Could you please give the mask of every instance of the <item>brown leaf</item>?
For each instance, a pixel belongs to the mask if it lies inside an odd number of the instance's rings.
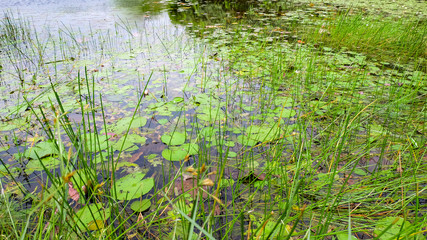
[[[143,152],[141,149],[140,151],[134,154],[129,160],[129,162],[133,163],[134,162],[140,158],[140,157],[143,153]]]
[[[72,182],[68,182],[68,188],[69,186],[68,193],[70,197],[70,198],[76,202],[79,200],[80,196],[77,190],[73,188],[73,186]]]

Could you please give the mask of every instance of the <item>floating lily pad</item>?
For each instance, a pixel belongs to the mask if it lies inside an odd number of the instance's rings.
[[[256,145],[258,141],[253,140],[251,139],[247,136],[243,135],[239,135],[237,138],[237,141],[241,144],[247,146],[254,146]]]
[[[378,221],[374,230],[374,234],[378,235],[382,233],[383,233],[381,237],[378,239],[383,240],[389,240],[397,238],[395,237],[400,233],[402,237],[403,235],[402,230],[404,231],[410,229],[411,225],[407,220],[406,222],[403,218],[395,217],[385,217]]]
[[[131,204],[131,209],[136,212],[143,212],[150,208],[151,204],[150,200],[148,199],[144,199],[140,201],[136,201]]]
[[[167,123],[169,121],[166,119],[159,119],[158,122],[160,125],[163,125]]]
[[[235,181],[232,179],[221,179],[220,182],[220,187],[223,188],[230,187],[234,185]]]
[[[174,103],[179,103],[184,101],[184,98],[180,97],[176,97],[171,101]]]
[[[140,136],[136,134],[129,134],[126,138],[126,140],[124,136],[121,138],[115,143],[111,146],[116,150],[120,150],[123,144],[123,151],[133,151],[138,149],[138,146],[134,144],[137,144],[144,145],[146,141],[146,138],[142,136]]]
[[[161,138],[162,142],[168,145],[172,145],[172,146],[176,145],[180,145],[184,143],[186,138],[185,134],[178,132],[174,132],[170,135],[164,134]]]
[[[87,230],[98,230],[104,228],[104,223],[110,216],[111,211],[110,208],[104,208],[102,204],[101,203],[97,203],[97,204],[86,205],[76,212],[76,216],[74,218],[74,222],[76,223],[77,227],[80,231],[84,232]]]
[[[235,152],[229,151],[228,153],[228,157],[231,158],[233,158],[237,156],[237,153]]]
[[[120,134],[126,131],[127,131],[128,128],[133,129],[131,128],[136,128],[145,126],[147,122],[147,119],[144,117],[135,117],[132,122],[132,117],[125,117],[116,122],[113,126],[114,127],[107,127],[110,131],[115,133]]]
[[[52,169],[59,166],[60,162],[60,160],[56,157],[44,157],[46,158],[38,159],[33,159],[28,162],[25,168],[25,172],[28,174],[30,174],[34,172],[35,171],[43,171],[45,167],[47,169]]]
[[[199,150],[199,146],[196,144],[192,144],[188,143],[180,146],[171,147],[162,151],[162,156],[166,159],[172,161],[178,161],[182,160],[188,155],[193,155],[197,154]]]
[[[0,152],[5,151],[6,151],[11,147],[9,145],[5,145],[5,146],[0,147]]]
[[[43,158],[44,157],[54,155],[58,155],[59,153],[58,149],[55,143],[47,141],[45,142],[41,142],[37,144],[33,147],[26,150],[24,155],[28,158],[33,159]]]
[[[87,144],[87,149],[85,149],[85,151],[89,151],[96,152],[107,149],[108,146],[107,139],[111,137],[109,136],[101,135],[97,135],[94,133],[86,133],[88,134],[83,134],[81,135],[81,139],[86,139],[85,143]]]
[[[357,238],[356,237],[352,235],[349,238],[348,233],[339,233],[341,234],[336,234],[337,239],[340,240],[357,240]]]
[[[122,200],[130,200],[136,198],[138,198],[147,193],[154,187],[154,180],[151,178],[143,179],[145,174],[138,172],[137,173],[133,173],[119,179],[116,182],[117,199]]]

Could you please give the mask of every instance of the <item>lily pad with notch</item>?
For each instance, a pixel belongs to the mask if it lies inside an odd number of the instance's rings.
[[[138,198],[147,193],[154,187],[154,178],[148,178],[144,179],[145,174],[140,172],[136,172],[127,175],[117,180],[116,182],[117,200],[129,200],[133,199]]]
[[[197,144],[193,143],[189,143],[179,146],[174,146],[163,150],[162,152],[162,156],[166,159],[170,161],[179,161],[184,159],[188,155],[195,155],[197,154],[199,150],[199,146]]]

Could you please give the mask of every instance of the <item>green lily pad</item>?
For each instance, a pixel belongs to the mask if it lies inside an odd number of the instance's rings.
[[[113,132],[119,134],[123,133],[123,132],[127,131],[128,128],[133,129],[131,128],[136,128],[145,126],[147,122],[147,119],[144,117],[135,117],[132,121],[132,117],[125,117],[116,122],[113,126],[114,127],[108,127],[106,128],[110,131],[108,132]]]
[[[151,178],[143,179],[145,174],[137,172],[125,176],[117,180],[116,182],[117,200],[129,200],[133,199],[138,198],[147,193],[154,187],[154,180]]]
[[[170,161],[178,161],[182,160],[188,155],[193,155],[197,154],[199,150],[199,146],[196,144],[192,144],[188,143],[180,146],[171,147],[162,151],[162,156],[166,159]]]
[[[219,129],[212,127],[206,127],[204,128],[200,131],[200,134],[205,137],[209,138],[218,134]]]
[[[370,135],[374,137],[377,137],[385,134],[385,130],[384,129],[381,125],[375,124],[374,124],[370,126]]]
[[[174,103],[179,103],[184,101],[184,98],[180,97],[176,97],[171,101]]]
[[[56,157],[46,157],[42,159],[33,159],[28,162],[25,168],[25,172],[28,174],[30,174],[34,172],[35,171],[43,171],[45,167],[47,169],[52,169],[58,167],[60,163],[60,160]]]
[[[131,204],[131,209],[136,212],[143,212],[150,208],[151,204],[150,200],[148,199],[144,199],[140,201],[136,201]]]
[[[408,221],[404,221],[404,219],[403,218],[395,217],[385,217],[377,222],[376,226],[374,230],[374,234],[378,235],[382,233],[383,233],[379,239],[382,240],[391,240],[396,238],[396,236],[400,233],[402,237],[403,236],[404,236],[403,232],[409,229],[410,229],[411,225]],[[402,233],[401,231],[402,228]]]
[[[104,228],[104,223],[110,216],[111,212],[110,208],[104,208],[102,204],[101,203],[97,203],[97,204],[86,205],[76,212],[76,214],[74,218],[74,222],[76,223],[77,227],[81,232],[85,232],[87,230],[98,230]]]
[[[220,182],[220,187],[223,188],[230,187],[234,185],[235,181],[232,179],[221,179]]]
[[[229,151],[228,153],[228,157],[231,158],[233,158],[237,156],[237,153],[235,152]]]
[[[159,119],[158,122],[160,125],[163,125],[167,123],[169,121],[166,119]]]
[[[337,239],[340,240],[357,240],[357,238],[355,236],[351,235],[349,239],[348,233],[338,233],[340,234],[336,234]]]
[[[26,150],[24,156],[31,159],[36,159],[46,157],[46,156],[57,155],[59,154],[59,152],[55,144],[55,143],[47,141],[45,142],[41,142],[37,144],[33,147]]]
[[[86,139],[85,143],[87,144],[87,149],[84,150],[86,151],[95,152],[101,151],[107,149],[108,145],[108,141],[107,139],[111,137],[109,136],[101,135],[97,135],[94,133],[87,133],[81,135],[81,139]]]
[[[165,134],[161,137],[161,141],[166,144],[172,146],[176,145],[180,145],[184,143],[186,138],[185,134],[178,132],[174,132],[170,135]]]
[[[0,147],[0,152],[5,151],[6,151],[11,148],[10,147],[9,145],[5,145],[5,146]]]
[[[133,151],[138,149],[138,146],[134,144],[137,144],[144,145],[146,141],[146,138],[142,136],[140,136],[136,134],[129,134],[125,140],[125,137],[120,138],[117,142],[112,145],[112,147],[116,150],[120,150],[122,146],[122,145],[124,141],[123,150],[124,151]]]
[[[237,138],[237,141],[241,144],[247,146],[251,146],[251,147],[256,145],[258,141],[250,139],[248,136],[243,135],[239,135]]]
[[[225,146],[230,147],[234,147],[235,146],[235,142],[231,141],[225,141],[224,144]]]

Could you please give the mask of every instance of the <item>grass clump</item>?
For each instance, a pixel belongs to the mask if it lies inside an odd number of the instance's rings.
[[[386,19],[373,16],[360,14],[352,15],[347,13],[339,16],[333,21],[322,24],[321,28],[315,30],[316,32],[309,34],[307,38],[314,43],[330,47],[341,47],[352,51],[364,53],[368,56],[384,61],[391,61],[395,60],[398,62],[405,63],[410,61],[422,64],[425,60],[427,56],[427,26],[425,21],[417,20],[404,20]]]

